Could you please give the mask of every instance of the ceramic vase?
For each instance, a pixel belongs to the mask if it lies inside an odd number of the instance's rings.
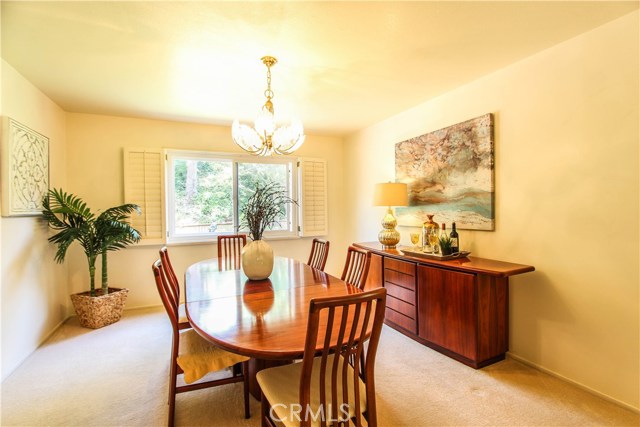
[[[255,240],[245,245],[241,253],[243,273],[251,280],[263,280],[269,277],[273,269],[274,259],[273,250],[264,240]]]

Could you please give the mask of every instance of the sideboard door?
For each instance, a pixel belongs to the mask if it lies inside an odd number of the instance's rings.
[[[477,355],[477,310],[475,302],[475,275],[426,266],[418,265],[418,333],[420,337],[434,344],[471,360],[475,360]]]

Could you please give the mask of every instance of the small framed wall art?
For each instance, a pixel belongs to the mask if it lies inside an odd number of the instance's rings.
[[[2,138],[0,150],[0,165],[2,181],[2,216],[32,216],[41,214],[43,196],[49,191],[49,138],[33,130],[10,118],[5,116],[2,121]]]

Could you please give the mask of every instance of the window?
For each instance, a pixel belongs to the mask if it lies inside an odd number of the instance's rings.
[[[211,241],[213,235],[235,233],[241,220],[239,211],[252,194],[256,184],[262,184],[272,181],[279,183],[286,190],[289,197],[297,200],[297,180],[292,178],[297,175],[296,160],[285,158],[258,159],[254,157],[233,156],[221,154],[178,151],[168,151],[166,177],[168,231],[167,238],[169,243],[176,242]],[[297,236],[298,227],[297,221],[298,215],[297,206],[288,204],[283,215],[279,218],[276,226],[264,233],[266,238]],[[240,228],[240,232],[248,232]]]
[[[213,236],[220,233],[233,232],[238,221],[237,206],[242,206],[256,182],[269,178],[277,179],[300,205],[288,205],[286,214],[280,220],[276,229],[266,233],[266,237],[323,236],[328,234],[327,160],[319,158],[259,158],[248,156],[168,150],[157,148],[125,147],[123,151],[124,169],[124,188],[125,202],[141,205],[142,215],[132,215],[132,225],[142,234],[141,245],[154,245],[178,242],[211,241]],[[167,226],[167,219],[173,222]]]

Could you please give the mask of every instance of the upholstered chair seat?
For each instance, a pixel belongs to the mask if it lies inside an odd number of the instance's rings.
[[[179,351],[177,359],[177,363],[183,371],[185,383],[190,384],[200,379],[210,372],[219,371],[250,359],[247,357],[232,353],[222,349],[208,342],[199,335],[192,328],[184,331],[180,332]]]
[[[257,376],[262,392],[269,402],[277,418],[287,427],[299,426],[300,422],[296,417],[295,412],[299,404],[299,387],[302,370],[302,362],[272,368],[258,372]],[[320,387],[320,366],[322,359],[318,357],[314,359],[311,382],[311,388],[310,411],[314,414],[319,414],[320,398],[319,393]],[[338,418],[353,418],[355,414],[355,397],[353,381],[354,375],[353,368],[348,364],[347,371],[347,378],[349,394],[348,399],[348,412],[346,407],[337,409]],[[362,413],[366,412],[366,385],[358,378],[360,407]],[[327,368],[325,378],[326,402],[332,402],[331,379],[331,370]],[[311,427],[319,427],[321,423],[320,415],[315,418],[311,417]],[[337,393],[342,394],[342,377],[340,373],[337,377]],[[328,367],[333,366],[334,355],[329,355],[326,362]],[[340,357],[338,364],[338,372],[342,373],[344,358]],[[330,408],[327,408],[330,415]]]

